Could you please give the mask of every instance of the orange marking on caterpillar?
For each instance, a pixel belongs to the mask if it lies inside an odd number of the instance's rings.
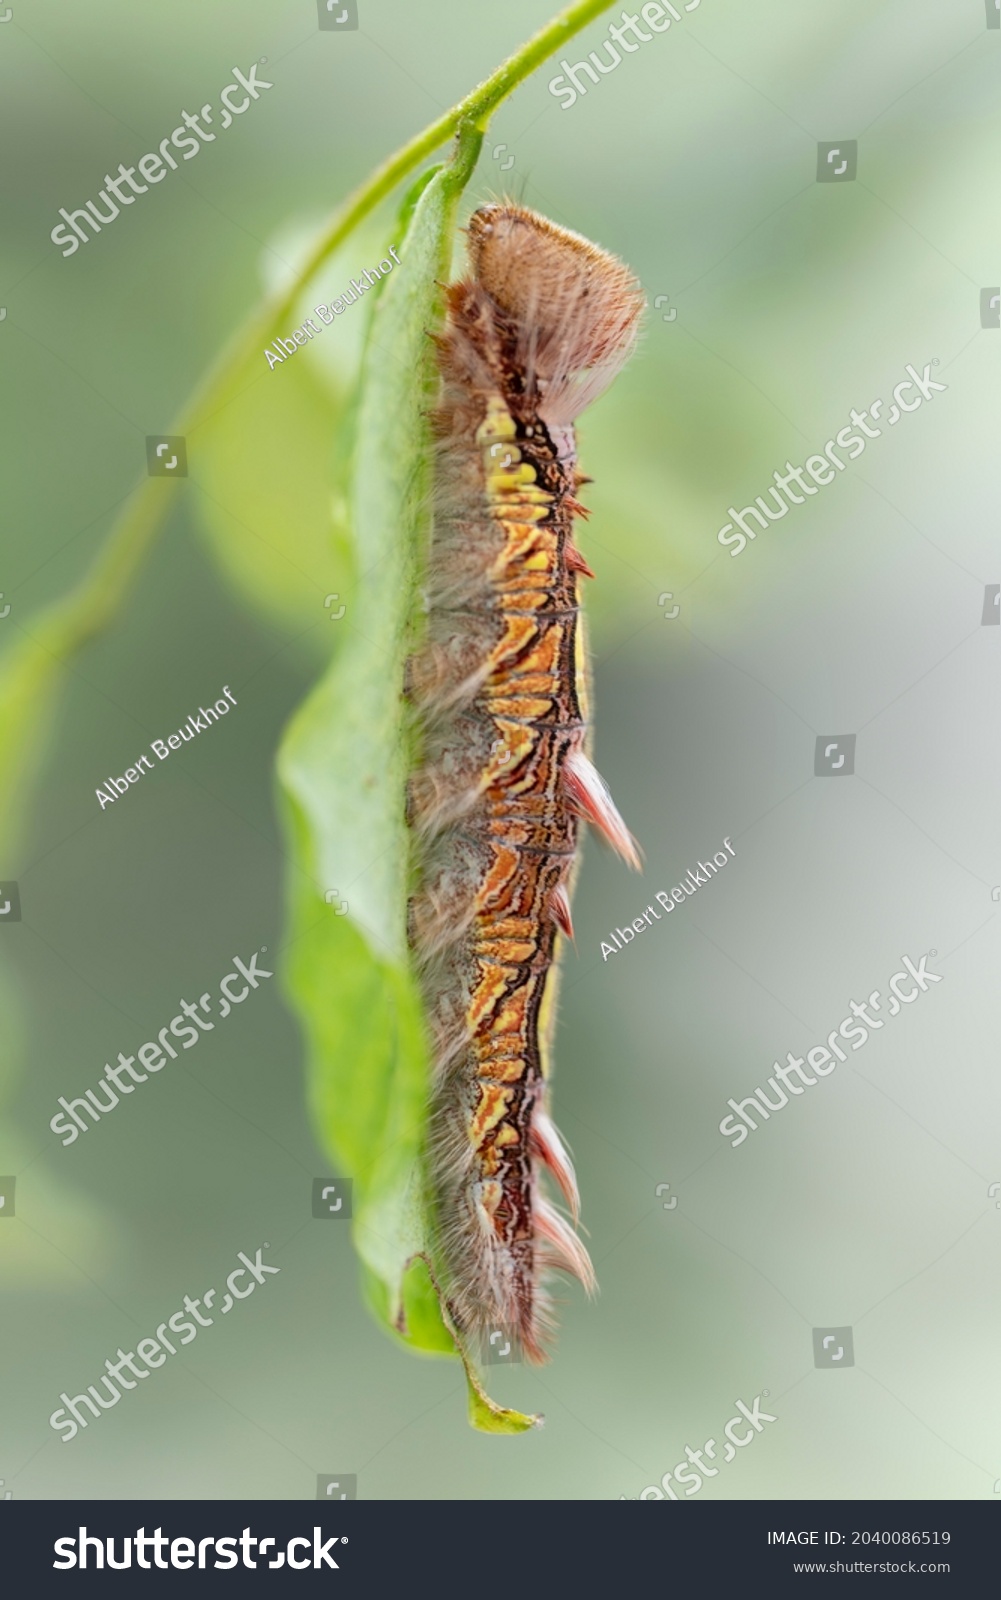
[[[499,1124],[507,1112],[511,1090],[492,1085],[483,1084],[480,1088],[480,1096],[479,1103],[470,1121],[469,1130],[470,1143],[479,1148],[485,1143],[488,1133]]]
[[[631,865],[639,866],[636,846],[585,751],[587,713],[577,585],[593,573],[574,542],[574,519],[587,515],[576,494],[587,479],[576,466],[573,420],[613,378],[634,345],[643,295],[626,267],[599,248],[517,205],[484,206],[468,224],[470,275],[446,289],[447,324],[436,344],[442,387],[432,424],[436,443],[435,516],[427,573],[428,636],[408,667],[407,686],[421,721],[422,753],[410,790],[419,879],[410,906],[410,934],[435,1049],[427,1163],[436,1230],[432,1250],[451,1318],[463,1336],[481,1344],[498,1325],[516,1331],[527,1360],[544,1360],[554,1321],[545,1282],[552,1269],[574,1273],[591,1293],[594,1271],[570,1221],[543,1196],[543,1173],[549,1173],[576,1222],[579,1204],[573,1166],[548,1115],[547,1032],[557,943],[573,936],[569,893],[581,819],[588,819]]]

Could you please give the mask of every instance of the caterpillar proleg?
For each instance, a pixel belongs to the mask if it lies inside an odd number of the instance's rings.
[[[428,635],[408,667],[407,690],[420,720],[422,751],[408,794],[409,821],[416,836],[419,877],[409,906],[409,932],[429,1020],[433,1057],[428,1156],[436,1265],[451,1318],[461,1335],[482,1349],[491,1329],[511,1329],[529,1361],[542,1361],[555,1324],[545,1281],[554,1267],[575,1274],[590,1292],[596,1285],[589,1257],[576,1232],[578,1197],[573,1167],[549,1115],[548,1041],[553,1018],[556,950],[572,933],[570,898],[580,822],[586,818],[632,867],[639,867],[636,847],[588,753],[586,666],[577,587],[591,572],[574,539],[574,517],[587,515],[576,494],[587,480],[577,469],[573,420],[613,379],[634,346],[644,295],[624,264],[580,236],[512,203],[478,209],[468,224],[469,275],[446,289],[447,321],[436,346],[442,387],[433,419],[435,453],[434,517],[427,571]],[[569,1218],[544,1193],[543,1170],[563,1199]]]

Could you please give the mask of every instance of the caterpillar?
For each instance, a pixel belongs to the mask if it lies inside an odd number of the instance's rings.
[[[429,1114],[428,1169],[436,1267],[452,1322],[463,1338],[483,1352],[491,1330],[505,1329],[531,1363],[546,1360],[556,1325],[547,1283],[554,1268],[574,1274],[593,1293],[594,1271],[578,1233],[579,1199],[572,1163],[550,1118],[548,1078],[558,945],[573,937],[570,904],[580,823],[586,819],[634,869],[638,849],[589,757],[585,647],[578,601],[578,581],[594,576],[574,540],[574,518],[587,515],[576,494],[587,479],[577,468],[573,420],[612,380],[632,350],[645,297],[623,263],[580,236],[520,206],[502,202],[477,209],[468,225],[469,275],[445,288],[445,329],[434,337],[441,386],[432,420],[434,463],[433,518],[427,567],[425,637],[408,662],[406,690],[419,723],[420,757],[408,787],[408,814],[419,866],[408,909],[409,937],[429,1022],[433,1067]],[[569,1218],[543,1192],[543,1170],[563,1197]]]

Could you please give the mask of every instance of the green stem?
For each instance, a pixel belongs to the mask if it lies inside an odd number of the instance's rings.
[[[212,399],[223,389],[230,374],[257,346],[268,343],[276,325],[288,317],[304,283],[308,282],[364,218],[372,212],[406,176],[468,122],[484,131],[493,112],[541,63],[603,11],[609,10],[614,0],[576,0],[459,103],[387,160],[339,206],[290,288],[251,316],[238,332],[193,399],[184,419],[190,427],[197,426]]]
[[[611,5],[614,0],[577,0],[550,22],[473,91],[381,165],[336,211],[291,286],[252,314],[238,330],[184,408],[172,431],[187,437],[225,402],[226,391],[241,366],[271,340],[278,325],[287,319],[302,288],[354,230],[408,174],[465,124],[483,132],[493,112],[545,59]],[[78,648],[110,622],[141,564],[174,492],[170,484],[156,478],[140,484],[80,587],[50,608],[37,623],[45,629],[44,649],[63,655]]]

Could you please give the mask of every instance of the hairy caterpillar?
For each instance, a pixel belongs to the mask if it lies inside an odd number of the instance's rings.
[[[541,1168],[547,1168],[577,1223],[578,1195],[572,1166],[549,1116],[546,1055],[554,1008],[557,935],[572,937],[569,899],[580,819],[588,819],[632,866],[639,867],[635,845],[587,753],[585,659],[577,592],[579,578],[593,575],[574,542],[574,516],[587,514],[575,496],[585,479],[576,466],[573,420],[610,382],[634,346],[644,295],[625,265],[582,238],[521,207],[504,203],[478,209],[468,227],[470,275],[446,289],[447,321],[436,342],[442,390],[433,416],[436,462],[426,641],[408,664],[407,692],[420,717],[423,754],[409,787],[407,812],[418,841],[419,880],[409,906],[409,930],[431,1027],[434,1074],[430,1112],[429,1171],[436,1231],[434,1255],[451,1317],[460,1333],[483,1348],[491,1329],[515,1334],[527,1359],[541,1362],[554,1320],[544,1281],[551,1268],[569,1270],[593,1290],[593,1268],[571,1221],[542,1195]]]

